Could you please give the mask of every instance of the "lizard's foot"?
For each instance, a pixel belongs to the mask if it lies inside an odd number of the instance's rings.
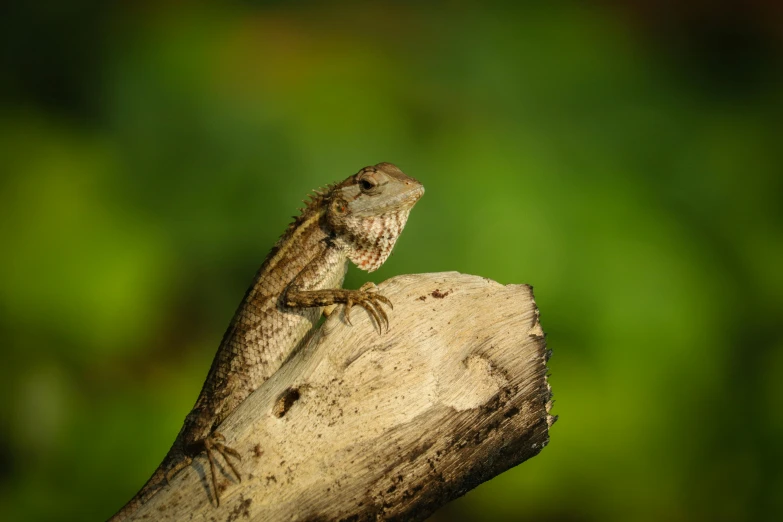
[[[344,315],[347,323],[351,325],[350,316],[350,312],[353,305],[358,305],[364,308],[368,312],[372,319],[374,324],[378,327],[379,333],[383,334],[383,324],[385,323],[387,332],[389,328],[389,321],[386,313],[381,305],[385,304],[393,309],[393,305],[389,299],[379,293],[376,284],[369,282],[361,286],[360,289],[351,293],[345,305]]]
[[[237,469],[228,457],[231,456],[241,461],[241,455],[234,449],[225,445],[225,438],[220,432],[213,432],[204,439],[203,444],[210,466],[213,486],[215,493],[216,506],[220,506],[220,491],[218,487],[215,457],[213,453],[219,453],[241,483],[241,475]]]

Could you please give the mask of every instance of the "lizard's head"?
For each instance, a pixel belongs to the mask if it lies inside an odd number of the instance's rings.
[[[390,163],[380,163],[362,169],[356,174],[334,187],[328,197],[327,221],[334,232],[336,241],[347,250],[349,259],[360,268],[371,272],[380,267],[389,255],[406,222],[409,212],[424,192],[424,187],[416,180],[406,175],[394,165]]]

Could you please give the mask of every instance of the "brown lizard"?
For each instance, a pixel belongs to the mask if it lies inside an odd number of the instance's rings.
[[[117,522],[125,520],[200,453],[205,453],[210,467],[216,506],[220,502],[215,460],[220,454],[239,480],[240,474],[231,459],[240,459],[240,453],[224,444],[225,439],[216,429],[233,410],[264,382],[302,345],[316,326],[324,308],[344,304],[344,318],[350,325],[350,312],[353,305],[363,306],[381,333],[384,325],[388,328],[388,316],[382,305],[392,306],[371,284],[356,290],[341,289],[349,260],[369,273],[380,267],[389,255],[406,222],[409,212],[424,192],[423,186],[390,163],[381,163],[360,170],[357,174],[314,194],[266,257],[226,331],[194,407],[185,419],[183,427],[162,463],[141,490],[111,520]]]

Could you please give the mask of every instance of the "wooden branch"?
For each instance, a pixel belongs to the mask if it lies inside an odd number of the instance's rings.
[[[352,312],[353,327],[345,324],[341,309],[329,317],[309,342],[227,419],[220,429],[229,444],[241,453],[242,483],[237,483],[228,469],[222,469],[222,502],[215,508],[205,475],[207,459],[199,457],[132,516],[131,520],[252,520],[256,521],[325,520],[421,520],[452,499],[538,453],[548,443],[548,429],[555,419],[548,414],[551,393],[546,378],[548,356],[531,287],[524,285],[502,285],[484,278],[451,272],[394,277],[379,286],[394,304],[390,331],[379,336],[366,312],[357,307]]]

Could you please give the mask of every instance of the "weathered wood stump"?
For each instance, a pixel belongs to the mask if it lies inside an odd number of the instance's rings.
[[[245,401],[220,427],[229,444],[241,453],[242,482],[237,483],[230,472],[222,468],[221,505],[215,508],[206,475],[206,458],[199,457],[133,515],[132,520],[252,520],[259,521],[324,520],[421,520],[457,496],[535,455],[548,443],[548,429],[555,419],[549,413],[551,393],[546,377],[548,355],[531,287],[524,285],[504,285],[479,277],[452,272],[394,277],[378,287],[394,303],[389,331],[380,336],[364,310],[354,309],[351,326],[345,324],[341,308],[330,316],[302,350],[291,357],[277,373]]]

